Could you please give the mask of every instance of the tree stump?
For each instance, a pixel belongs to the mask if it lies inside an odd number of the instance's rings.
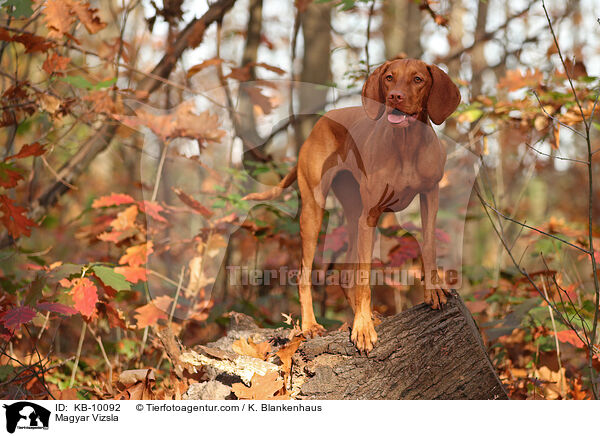
[[[369,356],[361,355],[350,341],[350,330],[338,331],[303,342],[293,356],[290,378],[285,380],[293,399],[509,399],[493,368],[477,327],[470,313],[458,295],[454,294],[442,310],[434,310],[423,304],[383,320],[376,328],[379,340]],[[202,385],[196,386],[199,396],[188,390],[187,399],[214,399],[235,398],[231,390],[232,384],[241,382],[249,385],[254,374],[261,375],[280,371],[275,355],[267,361],[234,352],[233,343],[242,339],[251,339],[254,344],[267,341],[277,346],[286,346],[290,329],[260,329],[249,316],[236,313],[231,316],[231,325],[227,335],[216,342],[186,350],[175,339],[170,331],[156,332],[179,375],[186,369],[191,373],[202,373]],[[220,392],[218,397],[211,397],[213,391]],[[212,389],[210,383],[218,385],[219,389]]]
[[[456,293],[442,310],[434,310],[423,304],[383,320],[376,328],[379,340],[369,356],[360,355],[350,341],[350,332],[338,332],[308,341],[302,345],[294,357],[294,375],[299,378],[300,393],[296,398],[309,399],[508,399],[507,393],[494,370],[476,325],[470,313]]]

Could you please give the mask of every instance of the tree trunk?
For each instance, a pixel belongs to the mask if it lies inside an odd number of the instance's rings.
[[[293,357],[291,380],[292,397],[296,399],[509,399],[493,368],[476,325],[459,296],[455,295],[442,310],[434,310],[423,304],[383,320],[376,328],[379,338],[376,346],[369,356],[360,355],[350,340],[349,331],[337,331],[303,343]],[[227,336],[205,347],[200,347],[193,358],[186,358],[184,364],[175,362],[174,367],[184,367],[194,361],[198,371],[214,374],[204,381],[212,383],[218,381],[226,386],[245,378],[247,384],[252,371],[278,371],[278,365],[234,353],[232,343],[242,338],[250,338],[255,343],[269,340],[272,345],[285,343],[290,330],[278,329],[259,329],[247,315],[237,314],[232,317],[232,324]],[[169,351],[169,342],[161,338],[171,359],[177,362],[176,352]],[[201,399],[216,399],[204,395]]]
[[[391,0],[384,3],[383,18],[383,27],[382,27],[384,38],[386,59],[392,59],[398,57],[403,57],[419,59],[422,56],[423,52],[420,40],[421,31],[422,15],[418,3],[411,0]]]

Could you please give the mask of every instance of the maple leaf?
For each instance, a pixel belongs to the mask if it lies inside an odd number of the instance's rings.
[[[77,313],[77,310],[69,306],[60,303],[54,302],[41,302],[36,305],[36,308],[40,311],[48,311],[62,314],[67,315],[73,315]]]
[[[136,309],[137,314],[135,316],[137,322],[136,325],[138,329],[154,325],[161,319],[167,319],[167,313],[174,298],[164,295],[153,299],[150,303],[149,303]]]
[[[36,226],[35,222],[26,217],[27,209],[15,205],[11,199],[4,195],[0,195],[0,210],[3,214],[0,219],[8,231],[11,236],[15,239],[19,238],[21,235],[30,236],[32,227]]]
[[[111,195],[107,196],[103,196],[98,199],[94,200],[92,204],[92,208],[100,208],[104,207],[117,206],[119,205],[135,203],[135,200],[130,196],[126,194],[111,193]]]
[[[60,285],[70,288],[69,294],[72,296],[74,304],[74,308],[83,315],[90,318],[94,316],[96,312],[96,304],[98,301],[97,288],[91,280],[85,277],[81,278],[76,278],[71,281],[65,279],[61,280]]]
[[[114,271],[124,276],[127,281],[134,284],[140,281],[144,282],[147,281],[147,275],[146,268],[142,267],[137,267],[123,266],[121,267],[115,267]]]
[[[66,69],[71,59],[71,58],[59,55],[54,52],[46,58],[41,68],[49,74],[63,75],[64,70]]]
[[[10,188],[15,187],[18,183],[23,177],[20,173],[18,168],[17,168],[11,163],[4,162],[0,162],[0,186],[6,188]]]
[[[168,221],[164,217],[160,215],[160,212],[164,212],[165,210],[161,205],[155,202],[145,200],[141,202],[138,202],[138,207],[139,205],[141,211],[147,215],[158,221],[166,223]]]
[[[238,399],[259,400],[282,399],[289,399],[289,395],[284,395],[276,396],[275,394],[283,388],[284,382],[283,380],[278,380],[279,376],[276,372],[270,372],[262,376],[256,373],[252,376],[250,388],[241,383],[234,383],[232,386],[232,390]]]
[[[153,244],[151,240],[149,242],[135,246],[130,247],[126,249],[126,254],[121,257],[119,261],[120,265],[127,264],[133,267],[138,267],[143,264],[147,263],[147,259],[149,254],[153,253]]]
[[[191,208],[196,212],[201,214],[206,218],[210,218],[214,213],[211,211],[189,195],[180,189],[178,188],[171,188],[179,198],[184,203]]]
[[[32,156],[39,156],[45,153],[46,151],[43,146],[37,142],[30,144],[25,144],[18,153],[7,157],[3,160],[6,161],[13,159],[20,159]]]
[[[563,331],[556,332],[556,336],[559,341],[565,343],[569,343],[574,346],[578,348],[584,348],[585,346],[584,342],[581,340],[573,330],[565,330]]]
[[[24,324],[30,321],[35,317],[36,313],[33,309],[27,306],[15,306],[10,309],[3,314],[0,320],[4,325],[7,328],[11,330],[15,330]]]
[[[271,344],[267,341],[262,342],[257,344],[253,342],[252,338],[240,338],[232,343],[232,349],[237,353],[241,355],[245,355],[257,358],[262,360],[266,360],[271,349]]]

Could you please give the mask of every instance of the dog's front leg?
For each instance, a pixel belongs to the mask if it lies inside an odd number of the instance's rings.
[[[367,221],[366,215],[359,218],[357,237],[358,262],[355,266],[354,282],[355,309],[355,313],[351,337],[352,341],[360,352],[368,352],[372,350],[377,340],[377,336],[372,319],[371,303],[370,275],[374,235],[374,227],[370,226]]]
[[[430,191],[420,194],[420,201],[422,228],[423,237],[422,256],[423,271],[425,291],[424,292],[424,301],[434,309],[437,309],[447,302],[447,292],[443,287],[442,281],[438,274],[436,255],[436,243],[435,238],[436,222],[439,200],[439,187],[437,186]]]

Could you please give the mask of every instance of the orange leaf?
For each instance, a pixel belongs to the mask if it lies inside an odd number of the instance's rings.
[[[46,0],[45,7],[41,10],[44,16],[43,20],[46,24],[49,30],[48,35],[51,38],[59,38],[70,32],[71,25],[75,22],[75,18],[71,14],[70,4],[68,0]]]
[[[85,277],[83,278],[78,278],[74,279],[70,282],[71,288],[69,292],[73,299],[74,303],[74,308],[78,310],[83,315],[87,317],[94,317],[96,310],[96,303],[98,302],[97,289],[93,282]],[[61,281],[63,286],[69,281]]]
[[[12,200],[4,195],[0,195],[0,210],[3,214],[0,220],[14,239],[19,238],[21,235],[30,236],[32,227],[36,226],[35,222],[31,220],[25,215],[27,211],[25,208],[16,206]]]
[[[581,340],[573,330],[565,330],[556,333],[556,336],[559,341],[565,343],[569,343],[574,346],[578,348],[584,348],[585,346],[584,342]]]
[[[126,280],[134,284],[140,281],[147,281],[147,277],[146,268],[142,267],[136,267],[125,266],[121,267],[115,267],[114,271],[125,276]]]
[[[292,341],[284,347],[280,348],[280,350],[275,354],[282,360],[282,370],[286,376],[290,373],[292,365],[292,357],[295,353],[303,341],[303,337],[298,336],[294,337]]]
[[[202,70],[210,66],[215,66],[220,65],[223,61],[223,59],[219,58],[213,58],[202,62],[199,64],[193,66],[188,70],[187,74],[187,78],[189,78],[196,74]]]
[[[84,25],[89,33],[92,34],[96,33],[106,27],[107,23],[101,21],[99,17],[96,14],[99,9],[91,8],[89,3],[80,3],[79,1],[71,0],[67,0],[70,4],[72,11],[77,17]]]
[[[68,57],[61,56],[54,52],[52,55],[48,55],[47,59],[43,62],[42,69],[49,74],[56,74],[61,75],[66,68],[71,59]]]
[[[162,206],[155,202],[145,200],[142,202],[138,202],[141,211],[147,215],[158,221],[165,222],[166,224],[167,220],[164,217],[160,215],[160,212],[164,212],[166,210]]]
[[[235,352],[239,354],[254,357],[265,361],[271,349],[271,344],[267,341],[262,342],[258,344],[254,343],[251,338],[241,338],[233,342],[232,347]]]
[[[135,227],[135,221],[137,217],[138,213],[138,209],[136,205],[132,205],[123,211],[117,214],[117,216],[110,224],[114,230],[119,231],[124,231],[133,227]]]
[[[510,70],[506,72],[506,76],[498,81],[498,88],[506,88],[510,91],[515,91],[522,88],[528,87],[536,87],[541,84],[543,77],[542,72],[537,69],[533,70],[534,71],[529,70],[524,73],[519,70]]]
[[[137,323],[137,328],[143,328],[154,325],[161,319],[167,319],[167,314],[173,298],[167,295],[163,295],[154,299],[149,303],[136,309],[137,314],[135,316]]]
[[[111,193],[111,195],[107,196],[100,197],[100,198],[93,201],[92,207],[97,208],[115,206],[124,204],[128,204],[135,203],[135,201],[130,195],[124,194]]]
[[[147,263],[147,256],[153,252],[153,244],[150,240],[149,242],[135,246],[130,247],[126,250],[126,254],[121,257],[119,261],[119,265],[128,264],[133,267],[138,267],[143,264]]]

